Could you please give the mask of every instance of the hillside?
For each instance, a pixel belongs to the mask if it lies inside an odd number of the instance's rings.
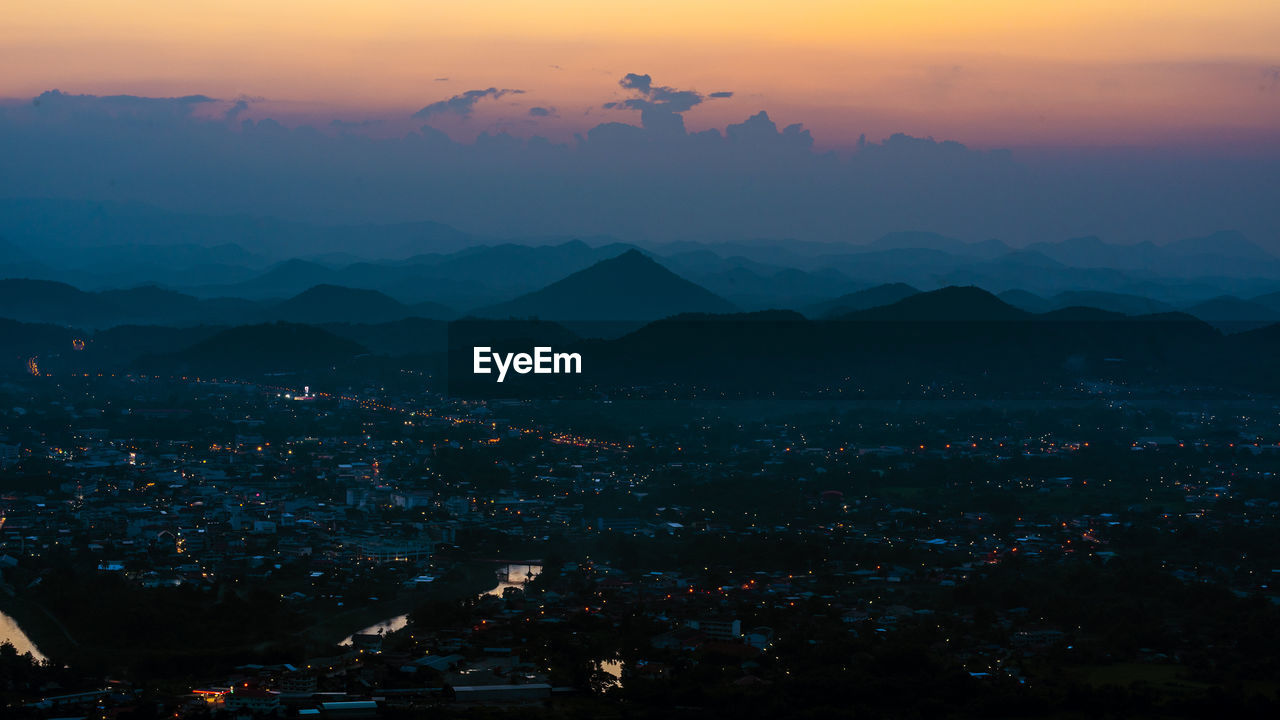
[[[479,309],[475,314],[482,317],[532,317],[565,321],[648,321],[683,313],[722,313],[734,311],[733,305],[702,287],[682,278],[636,250],[630,250],[618,256],[602,261],[538,290],[501,304]]]
[[[447,319],[456,315],[450,308],[434,303],[426,302],[409,306],[375,290],[351,288],[322,283],[271,307],[271,317],[276,320],[304,323],[379,323],[390,322],[410,317],[421,317],[431,319]]]
[[[929,292],[915,294],[888,305],[840,315],[838,319],[852,321],[952,322],[982,322],[1027,320],[1031,314],[1012,306],[986,291],[974,286],[956,287],[952,286]]]
[[[176,372],[249,376],[272,372],[290,372],[322,368],[345,362],[366,351],[362,345],[316,327],[287,323],[272,323],[229,328],[177,352],[143,358],[138,364],[143,368]]]
[[[890,283],[846,294],[805,308],[803,312],[807,316],[813,318],[841,315],[856,311],[892,304],[919,293],[917,289],[905,283]]]

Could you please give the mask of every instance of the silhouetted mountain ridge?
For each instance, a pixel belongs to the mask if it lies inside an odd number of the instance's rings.
[[[274,319],[304,323],[383,323],[413,317],[442,320],[453,318],[456,314],[451,309],[436,303],[425,302],[409,306],[375,290],[342,287],[323,283],[271,307],[270,314]]]
[[[478,310],[474,314],[484,317],[534,317],[559,321],[647,321],[687,312],[721,313],[735,310],[729,302],[672,272],[637,250],[629,250],[613,258],[604,260],[538,290],[507,302]]]
[[[937,322],[983,322],[1025,320],[1031,318],[1031,314],[1010,305],[989,292],[973,286],[956,287],[952,286],[933,291],[917,293],[890,304],[841,315],[837,319],[848,321]]]
[[[149,356],[138,361],[142,368],[163,369],[173,373],[198,373],[229,376],[252,376],[270,372],[292,372],[324,368],[337,363],[344,363],[367,351],[362,345],[314,326],[284,322],[234,327],[223,330],[184,349],[169,354]]]
[[[904,283],[890,283],[846,294],[839,297],[809,306],[804,310],[804,314],[813,318],[842,315],[852,312],[891,304],[919,293],[917,289]]]

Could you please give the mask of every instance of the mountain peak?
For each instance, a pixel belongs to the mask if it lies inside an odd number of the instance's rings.
[[[382,322],[403,318],[409,314],[408,307],[377,290],[358,289],[329,284],[318,284],[276,305],[272,310],[272,315],[275,319],[296,322],[312,323],[327,322]]]
[[[1242,233],[1232,230],[1215,232],[1203,237],[1187,238],[1176,240],[1163,245],[1165,249],[1188,255],[1215,255],[1241,259],[1274,260],[1275,257],[1250,240]]]
[[[687,312],[714,313],[732,312],[734,308],[730,303],[704,288],[681,277],[638,250],[630,249],[617,256],[603,260],[536,291],[507,302],[477,311],[485,317],[536,317],[555,320],[628,321],[647,321]]]
[[[598,264],[603,264],[612,262],[622,265],[648,265],[661,267],[657,262],[636,248],[631,248],[613,258],[602,261]]]
[[[1030,317],[1029,313],[1014,307],[987,291],[975,286],[949,286],[936,290],[912,295],[889,305],[849,314],[842,317],[850,320],[980,322],[1022,320]]]
[[[845,294],[833,299],[806,308],[806,314],[813,318],[838,316],[853,312],[889,305],[919,293],[917,289],[906,283],[889,283]]]

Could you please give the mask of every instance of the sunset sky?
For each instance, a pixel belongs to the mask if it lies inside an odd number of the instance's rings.
[[[976,147],[1149,145],[1275,147],[1280,145],[1280,6],[1275,0],[1035,0],[800,0],[792,2],[653,0],[644,3],[573,0],[480,0],[475,2],[282,0],[205,2],[66,0],[10,4],[0,29],[0,97],[24,101],[53,88],[74,94],[165,96],[203,94],[225,101],[252,99],[244,117],[273,117],[287,124],[379,120],[381,133],[398,133],[423,124],[411,114],[434,102],[488,87],[524,91],[481,99],[470,114],[439,113],[428,120],[457,139],[468,140],[485,129],[563,139],[605,121],[639,123],[638,112],[602,107],[629,97],[618,82],[626,73],[650,74],[654,84],[702,94],[734,93],[699,104],[683,115],[688,129],[722,128],[763,108],[781,125],[803,121],[823,148],[849,146],[863,133],[874,139],[898,132],[955,139]]]

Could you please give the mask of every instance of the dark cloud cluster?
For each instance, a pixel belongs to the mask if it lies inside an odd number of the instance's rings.
[[[70,94],[54,89],[43,93],[32,100],[32,107],[47,115],[53,115],[65,112],[87,112],[99,115],[136,118],[185,116],[190,115],[198,106],[219,102],[214,98],[203,95],[192,95],[177,97],[158,98],[130,95],[97,96],[82,94]]]
[[[625,89],[638,93],[641,97],[628,99],[620,102],[607,104],[606,107],[622,107],[638,110],[653,108],[660,108],[673,112],[684,112],[703,102],[703,96],[695,91],[681,90],[670,87],[653,85],[651,76],[646,74],[627,73],[618,84]]]
[[[516,94],[523,94],[525,90],[515,89],[499,89],[495,87],[484,89],[469,90],[444,100],[431,103],[414,113],[411,117],[418,118],[429,118],[436,115],[445,114],[452,114],[464,117],[470,117],[476,104],[481,100],[486,98],[497,99],[507,95]]]
[[[779,134],[776,125],[764,110],[741,123],[727,125],[726,136],[734,141],[752,144],[784,144],[807,150],[812,147],[814,141],[811,133],[798,123],[789,125]]]
[[[700,105],[708,98],[727,98],[732,96],[733,92],[715,92],[706,97],[695,91],[678,89],[667,86],[654,85],[651,76],[647,74],[628,73],[618,82],[622,88],[632,92],[636,97],[605,103],[604,109],[624,109],[641,111],[641,123],[646,129],[669,134],[684,134],[684,123],[680,114]]]

